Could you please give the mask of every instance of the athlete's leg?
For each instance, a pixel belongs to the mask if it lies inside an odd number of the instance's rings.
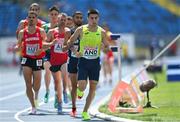
[[[33,89],[35,93],[35,103],[36,107],[40,106],[38,104],[38,97],[39,91],[41,84],[41,70],[36,70],[38,71],[33,71]]]
[[[32,87],[32,80],[33,72],[31,68],[26,66],[24,66],[22,67],[23,75],[25,80],[26,86],[26,93],[28,98],[30,102],[32,107],[35,108],[34,99],[34,95]]]
[[[68,76],[67,67],[67,63],[66,63],[62,65],[61,70],[62,74],[63,88],[63,99],[65,103],[68,103],[67,88],[68,84],[70,81],[69,77]]]
[[[108,71],[108,82],[111,83],[112,83],[112,75],[114,62],[114,57],[110,57],[108,60],[107,66],[109,70]]]
[[[62,92],[61,79],[61,71],[56,71],[58,72],[52,72],[52,74],[54,81],[55,86],[57,95],[58,104],[57,109],[58,107],[58,114],[61,114],[62,112],[62,96],[61,98]]]
[[[45,74],[44,76],[45,82],[46,91],[49,91],[49,87],[51,79],[51,71],[49,70],[50,66],[51,66],[49,61],[45,61],[47,62],[44,62]]]
[[[77,74],[75,73],[69,73],[69,76],[71,80],[72,89],[71,92],[72,104],[72,108],[76,108],[76,101],[77,87]]]
[[[90,80],[89,82],[90,86],[88,95],[86,101],[85,108],[84,106],[83,112],[87,112],[91,103],[92,103],[92,101],[94,98],[97,84],[97,81]]]
[[[51,66],[49,61],[45,61],[47,62],[44,62],[45,73],[44,76],[45,82],[46,92],[44,97],[44,101],[46,104],[49,100],[49,94],[50,90],[49,89],[51,78],[51,71],[49,70],[50,66]]]

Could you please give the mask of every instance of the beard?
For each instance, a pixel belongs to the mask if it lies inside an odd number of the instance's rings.
[[[29,26],[33,26],[34,24],[32,20],[29,21]]]
[[[76,26],[81,26],[83,24],[79,22],[78,22],[74,24],[78,25]]]
[[[64,27],[65,25],[65,23],[59,23],[58,26],[60,27]]]

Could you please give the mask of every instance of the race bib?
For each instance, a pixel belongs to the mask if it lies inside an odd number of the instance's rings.
[[[36,51],[39,49],[39,44],[27,44],[26,49],[26,54],[32,56],[34,56]]]
[[[42,59],[38,59],[40,60],[36,60],[36,65],[38,66],[42,66]]]
[[[64,40],[64,38],[60,38],[56,43],[54,46],[54,52],[57,53],[63,53],[62,49]]]
[[[85,47],[84,50],[83,56],[88,59],[94,59],[98,57],[98,48],[96,47]]]
[[[22,58],[21,63],[21,64],[25,64],[27,60],[27,58]]]

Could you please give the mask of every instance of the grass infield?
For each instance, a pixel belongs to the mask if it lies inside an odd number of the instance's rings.
[[[153,108],[144,108],[143,113],[137,114],[132,114],[122,113],[116,112],[118,113],[113,113],[109,112],[107,108],[107,104],[101,106],[99,109],[100,112],[116,116],[124,118],[139,120],[149,122],[180,122],[180,81],[174,82],[168,82],[166,79],[166,74],[165,72],[161,72],[163,73],[150,74],[150,76],[155,77],[156,75],[158,86],[151,90],[150,93],[150,97],[151,105],[154,106],[158,107],[157,109]],[[143,102],[146,103],[146,101]]]

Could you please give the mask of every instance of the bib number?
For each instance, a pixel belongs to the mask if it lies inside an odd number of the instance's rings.
[[[22,58],[21,63],[21,64],[25,64],[27,60],[27,58]]]
[[[54,52],[57,53],[62,53],[63,51],[62,50],[64,39],[62,38],[60,38],[54,46]]]
[[[93,48],[86,47],[85,49],[84,47],[84,54],[83,52],[84,57],[90,59],[94,59],[98,57],[98,48],[97,47]]]
[[[39,49],[39,44],[28,44],[26,50],[27,55],[34,56],[35,56],[35,52]]]
[[[42,59],[38,59],[40,60],[36,60],[36,65],[38,66],[42,66]]]

